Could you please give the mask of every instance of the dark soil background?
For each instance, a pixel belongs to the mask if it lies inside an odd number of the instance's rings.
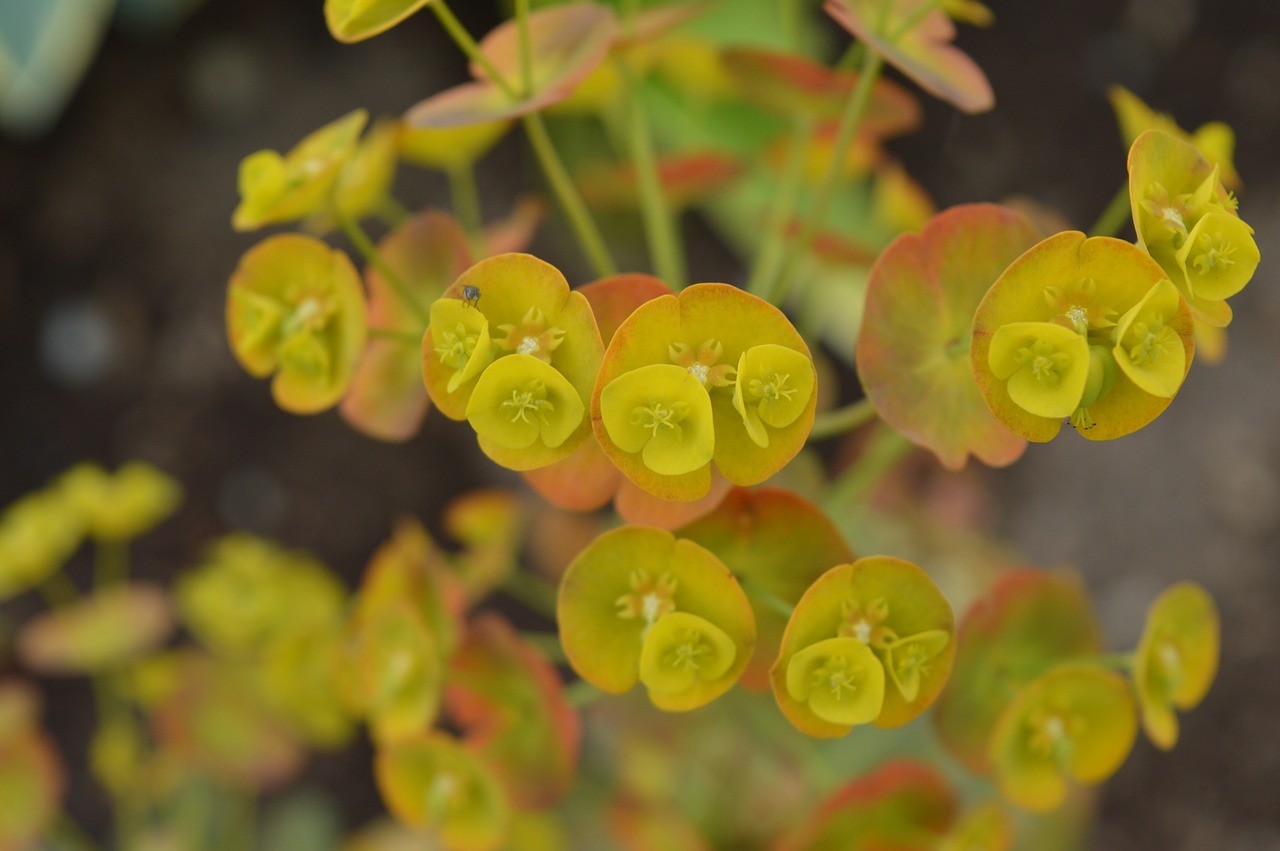
[[[151,42],[111,35],[61,122],[41,141],[0,144],[0,500],[4,505],[80,459],[153,461],[181,479],[189,489],[183,513],[138,548],[137,573],[162,579],[193,562],[203,541],[231,528],[247,528],[314,551],[353,580],[398,511],[434,518],[447,498],[502,475],[480,457],[468,432],[436,416],[407,446],[383,446],[351,432],[334,413],[303,419],[276,410],[266,388],[236,367],[225,343],[222,314],[226,278],[255,238],[230,231],[239,158],[262,147],[286,148],[309,131],[357,106],[390,115],[463,76],[462,62],[427,13],[375,41],[344,48],[328,38],[317,0],[211,0],[171,37]],[[1280,350],[1276,227],[1280,224],[1280,5],[1271,0],[1083,0],[1058,2],[996,2],[993,31],[964,30],[959,43],[987,70],[998,96],[998,110],[975,119],[928,100],[924,131],[894,148],[942,206],[1024,193],[1057,208],[1086,228],[1124,179],[1124,151],[1103,93],[1108,82],[1122,82],[1190,128],[1215,118],[1238,130],[1243,215],[1256,229],[1265,261],[1251,287],[1237,299],[1229,360],[1220,367],[1197,365],[1175,406],[1149,429],[1111,444],[1092,445],[1069,434],[989,478],[1002,507],[997,526],[1037,564],[1073,563],[1084,569],[1116,646],[1132,646],[1148,601],[1177,578],[1195,578],[1214,592],[1224,615],[1224,656],[1218,681],[1204,705],[1185,719],[1182,742],[1168,755],[1143,742],[1104,792],[1097,847],[1105,849],[1262,851],[1280,846],[1280,400],[1274,369]],[[316,762],[316,777],[343,793],[342,812],[351,826],[377,808],[365,754]],[[47,721],[67,753],[83,753],[89,717],[87,688],[47,680]],[[513,180],[536,186],[534,169],[517,141],[508,140],[488,161],[481,185],[489,214],[506,214]],[[401,198],[412,206],[445,203],[443,182],[416,172],[401,176]],[[70,790],[72,809],[92,824],[102,819],[103,801],[81,773]],[[741,280],[722,253],[709,249],[692,260],[696,279]],[[586,274],[552,229],[536,248],[580,283]],[[456,3],[473,32],[492,23],[491,3]],[[24,598],[0,610],[3,620],[18,621],[35,605]],[[75,564],[72,578],[86,579],[88,564]]]

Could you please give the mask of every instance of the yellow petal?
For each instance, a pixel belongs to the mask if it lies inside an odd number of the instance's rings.
[[[1076,332],[1049,322],[1015,322],[1000,327],[993,336],[989,353],[989,365],[996,377],[1008,380],[1008,392],[1011,399],[1025,410],[1038,416],[1057,418],[1070,416],[1079,406],[1088,377],[1090,360],[1087,339]]]

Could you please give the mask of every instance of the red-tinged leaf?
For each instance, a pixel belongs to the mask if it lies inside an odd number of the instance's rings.
[[[536,649],[522,640],[512,626],[498,615],[489,612],[476,618],[451,662],[445,696],[446,710],[462,730],[464,742],[477,751],[503,782],[511,799],[523,807],[544,807],[555,803],[567,792],[575,776],[581,736],[579,715],[565,700],[561,680],[550,662]]]
[[[486,226],[484,236],[490,257],[506,253],[526,251],[532,242],[538,228],[546,214],[546,208],[542,201],[533,196],[526,195],[518,198],[510,215],[505,218],[496,220]]]
[[[133,584],[104,589],[72,605],[46,614],[27,623],[17,638],[17,651],[24,664],[34,670],[49,674],[67,675],[102,672],[117,668],[159,646],[172,633],[175,618],[171,601],[162,588],[150,585]]]
[[[622,50],[647,44],[660,38],[670,31],[708,11],[716,5],[719,0],[688,0],[684,2],[676,1],[641,9],[624,22],[617,40],[617,47]]]
[[[884,764],[871,774],[848,782],[830,795],[798,829],[775,846],[775,851],[814,851],[837,847],[845,851],[925,851],[933,848],[937,836],[947,829],[954,817],[956,806],[955,797],[945,780],[931,766],[904,760]]]
[[[623,476],[617,491],[614,506],[619,515],[628,523],[652,526],[669,530],[673,530],[699,519],[715,509],[733,487],[719,472],[712,470],[708,492],[700,498],[689,502],[668,501],[647,492]]]
[[[831,121],[839,118],[858,83],[858,74],[832,69],[803,57],[754,47],[740,47],[727,50],[723,56],[724,65],[752,103],[785,115],[801,114],[819,121]],[[872,136],[886,138],[912,131],[918,127],[921,119],[921,109],[915,97],[890,80],[880,78],[874,85],[860,127]]]
[[[586,441],[567,458],[546,467],[523,472],[526,482],[541,496],[556,507],[570,511],[589,511],[602,507],[612,500],[624,478],[602,450],[593,437]]]
[[[405,441],[416,434],[430,404],[422,381],[420,347],[408,338],[420,339],[425,325],[372,264],[364,270],[369,293],[369,325],[405,335],[406,340],[371,338],[340,409],[343,418],[356,429],[371,437],[391,442]],[[386,236],[379,247],[383,260],[423,305],[433,302],[471,263],[465,236],[453,218],[443,211],[428,210]]]
[[[619,803],[609,809],[609,825],[613,834],[624,851],[650,851],[661,848],[665,851],[712,851],[712,846],[691,821],[679,809],[651,805]]]
[[[939,700],[932,719],[942,743],[974,773],[989,772],[988,743],[1001,712],[1021,687],[1060,661],[1096,654],[1101,642],[1099,627],[1088,598],[1075,575],[1026,568],[1009,572],[987,594],[972,605],[960,623],[952,683]]]
[[[969,113],[986,112],[994,106],[994,96],[987,78],[970,57],[950,44],[956,35],[954,25],[944,12],[934,9],[917,18],[920,8],[929,0],[893,0],[887,13],[883,12],[883,0],[827,0],[823,9],[842,26],[927,91]]]
[[[867,395],[884,421],[914,442],[934,452],[944,466],[956,471],[964,466],[970,453],[991,466],[1005,466],[1020,457],[1027,444],[1002,425],[985,404],[972,370],[969,353],[973,314],[993,281],[1039,238],[1035,227],[1018,213],[994,205],[976,204],[957,206],[936,216],[920,235],[905,234],[892,243],[872,268],[867,291],[866,306],[856,351],[857,369]]]
[[[406,121],[413,126],[442,128],[516,117],[537,111],[565,99],[605,58],[617,35],[617,20],[609,8],[592,3],[572,3],[535,11],[529,19],[532,73],[532,86],[522,92],[520,42],[517,24],[513,19],[493,31],[480,44],[480,50],[516,93],[514,97],[487,76],[486,69],[473,62],[471,71],[477,82],[460,85],[419,103],[406,114]]]
[[[0,822],[0,848],[16,851],[38,847],[40,838],[46,832],[57,816],[60,802],[66,786],[66,773],[54,744],[45,733],[34,727],[24,727],[19,731],[0,740]]]
[[[741,166],[729,158],[715,152],[699,152],[666,157],[657,162],[658,176],[668,203],[677,210],[686,208],[720,192],[743,172]],[[584,170],[578,181],[583,198],[591,205],[604,209],[634,209],[638,204],[638,184],[634,169],[629,165],[605,165]]]
[[[769,689],[769,669],[778,653],[788,618],[750,592],[755,588],[794,606],[813,582],[834,565],[853,561],[855,556],[831,521],[814,505],[789,491],[767,488],[752,491],[735,487],[712,513],[678,530],[681,536],[697,542],[719,557],[737,576],[751,580],[752,586],[748,593],[757,623],[757,650],[741,681],[744,687],[761,690]]]

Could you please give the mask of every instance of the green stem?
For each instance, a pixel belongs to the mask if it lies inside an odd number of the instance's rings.
[[[845,406],[817,414],[810,432],[809,440],[820,440],[849,433],[874,420],[878,412],[866,397]]]
[[[1126,182],[1113,197],[1097,220],[1089,230],[1089,236],[1117,236],[1131,219],[1129,188]]]
[[[577,708],[581,708],[604,696],[604,692],[584,680],[578,680],[565,686],[563,692],[565,697],[569,704]]]
[[[873,50],[868,49],[865,53],[857,84],[842,116],[828,167],[813,206],[808,215],[798,238],[790,243],[781,272],[763,297],[777,305],[785,299],[800,259],[809,249],[826,219],[830,206],[841,183],[839,179],[846,162],[849,150],[870,100],[871,92],[883,66],[883,58]]]
[[[367,331],[368,339],[377,340],[407,345],[413,347],[420,347],[422,342],[421,335],[416,335],[410,332],[378,327],[369,327]]]
[[[504,94],[513,100],[518,100],[521,95],[504,76],[480,50],[478,45],[449,8],[444,0],[431,0],[427,5],[436,15],[450,37],[468,58],[482,69],[487,77],[501,89]]]
[[[46,577],[36,588],[50,609],[60,609],[74,604],[79,601],[81,595],[79,591],[66,574],[62,570],[58,570]]]
[[[881,425],[865,447],[858,460],[836,480],[825,502],[830,511],[835,512],[849,508],[865,497],[887,472],[891,470],[914,446],[890,427]]]
[[[396,199],[388,194],[381,202],[376,213],[377,217],[390,228],[397,228],[403,225],[412,217],[412,213]]]
[[[122,584],[127,580],[129,572],[129,550],[127,541],[111,540],[96,540],[94,583],[97,590],[114,585]]]
[[[643,224],[654,270],[658,277],[676,290],[684,287],[687,275],[685,261],[679,246],[677,220],[665,195],[660,176],[650,128],[635,76],[625,59],[618,59],[617,63],[626,89],[628,111],[627,142],[630,159],[637,179]]]
[[[567,664],[567,657],[557,634],[544,632],[522,632],[521,636],[523,640],[535,647],[552,662],[556,664]]]
[[[794,606],[763,587],[754,578],[742,575],[739,579],[739,584],[748,597],[788,619],[790,619],[794,611]]]
[[[488,254],[483,232],[483,216],[473,167],[470,163],[447,169],[448,182],[454,210],[466,236],[467,242],[473,256],[477,261]]]
[[[531,610],[554,621],[556,615],[557,589],[555,585],[531,572],[516,568],[509,573],[501,587],[504,592]]]
[[[597,277],[608,277],[617,274],[617,268],[594,221],[582,200],[557,153],[541,116],[535,113],[524,116],[522,120],[525,130],[547,180],[558,199],[575,234]]]
[[[803,183],[805,158],[811,141],[813,123],[809,118],[797,118],[793,131],[790,149],[782,174],[781,182],[776,191],[774,203],[765,230],[766,235],[752,264],[752,271],[746,286],[748,292],[759,295],[773,287],[778,265],[783,257],[786,246],[787,231],[795,211]]]
[[[391,289],[424,325],[429,324],[430,315],[427,309],[417,299],[404,281],[384,260],[371,239],[356,220],[335,208],[334,213],[340,226],[348,238],[367,263],[376,270]]]

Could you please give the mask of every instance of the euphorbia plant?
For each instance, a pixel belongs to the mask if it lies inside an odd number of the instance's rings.
[[[242,533],[221,537],[172,595],[105,577],[92,596],[26,624],[16,646],[30,668],[107,679],[119,704],[95,743],[95,773],[116,794],[127,841],[158,834],[204,779],[252,796],[290,779],[304,750],[342,748],[362,726],[374,746],[374,778],[392,823],[367,827],[348,848],[394,848],[399,840],[454,849],[593,847],[1024,848],[1082,810],[1060,807],[1118,770],[1141,728],[1162,749],[1177,741],[1176,710],[1192,710],[1211,685],[1218,655],[1218,616],[1205,590],[1181,583],[1157,599],[1135,651],[1108,654],[1088,595],[1070,571],[965,560],[955,530],[921,509],[919,552],[870,552],[852,518],[914,446],[931,476],[952,476],[969,462],[1005,467],[1070,426],[1090,442],[1128,437],[1174,404],[1207,327],[1223,328],[1260,255],[1227,184],[1238,181],[1218,131],[1189,136],[1116,94],[1131,152],[1123,194],[1137,236],[1054,228],[1006,205],[964,204],[939,212],[884,143],[920,125],[917,95],[881,77],[886,65],[965,113],[992,109],[995,95],[980,68],[954,45],[955,22],[991,24],[991,12],[975,1],[826,0],[823,19],[854,37],[842,56],[802,55],[819,20],[816,3],[514,1],[511,18],[478,40],[441,0],[327,0],[324,17],[338,41],[370,39],[416,13],[433,14],[466,58],[472,79],[372,125],[360,110],[315,131],[286,154],[262,150],[241,163],[236,230],[302,222],[307,234],[273,234],[247,251],[227,288],[227,332],[235,357],[292,413],[339,410],[354,429],[385,442],[410,440],[431,408],[470,429],[482,454],[532,487],[464,493],[438,518],[399,520],[352,593],[318,560]],[[85,536],[108,548],[142,533],[172,509],[177,489],[159,474],[129,467],[116,474],[80,469],[10,507],[0,522],[0,594],[46,588]],[[487,228],[476,195],[476,164],[518,121],[582,254],[565,258],[532,240],[538,202]],[[47,823],[60,780],[23,691],[0,700],[0,750],[41,778],[21,812],[0,811],[0,846],[28,841]],[[739,259],[706,282],[688,283],[681,215],[694,211]],[[446,172],[453,208],[408,213],[394,191],[398,162]],[[698,760],[756,755],[767,770],[708,778]],[[161,651],[176,613],[200,649]],[[844,437],[842,469],[813,444]],[[330,233],[336,226],[363,260],[363,275]],[[616,257],[636,266],[638,233],[652,262],[620,274]],[[560,155],[576,129],[587,163]],[[380,218],[388,231],[379,243],[365,230]]]

